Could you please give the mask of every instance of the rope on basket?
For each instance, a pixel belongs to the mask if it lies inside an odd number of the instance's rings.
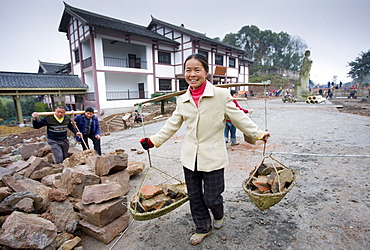
[[[148,155],[149,167],[146,172],[145,176],[142,181],[139,188],[140,189],[145,181],[148,175],[149,170],[152,168],[156,170],[162,174],[164,175],[162,175],[167,181],[171,180],[164,177],[165,175],[169,177],[171,177],[171,179],[174,179],[178,181],[178,182],[182,182],[180,180],[173,176],[153,166],[152,163],[151,159],[150,150],[148,149],[147,151]],[[141,122],[143,130],[144,138],[146,138],[145,124],[144,120],[144,116],[142,113],[142,105],[140,102],[138,105],[138,111],[141,117],[142,117]]]
[[[275,163],[280,164],[284,168],[289,169],[283,164],[271,156],[272,154],[266,157],[266,141],[264,141],[264,146],[262,154],[262,159],[259,165],[257,165],[252,173],[247,180],[243,181],[242,185],[244,190],[248,195],[252,202],[261,210],[266,209],[278,203],[295,185],[296,179],[294,171],[292,171],[293,178],[291,183],[290,183],[289,187],[284,190],[281,182],[280,176]],[[278,186],[278,193],[257,193],[252,191],[248,186],[257,172],[259,168],[264,162],[267,159],[269,159],[273,168],[276,173],[276,175]],[[266,84],[264,88],[265,101],[265,105],[264,109],[265,109],[264,115],[265,119],[265,131],[268,131],[267,120],[267,99]]]
[[[186,202],[188,199],[187,195],[185,197],[163,208],[153,211],[146,212],[142,213],[138,213],[137,210],[137,206],[135,206],[133,210],[130,205],[129,209],[131,213],[131,214],[135,220],[146,220],[156,218],[169,212]],[[182,181],[171,175],[153,166],[152,163],[151,159],[150,150],[148,149],[147,151],[148,155],[149,167],[146,172],[144,177],[140,184],[140,185],[135,195],[137,197],[139,196],[139,192],[141,188],[145,182],[148,176],[151,169],[158,171],[167,182],[170,182],[171,178],[176,180],[180,183],[179,185],[185,184]],[[142,113],[142,103],[138,104],[138,111],[142,118],[141,122],[143,128],[144,138],[146,138],[145,126],[144,117]]]
[[[265,124],[265,131],[268,131],[267,124],[267,94],[266,89],[267,87],[265,83],[264,88],[265,101],[264,110],[264,116],[265,120],[264,118]],[[268,142],[264,141],[264,146],[262,155],[265,156],[266,147],[266,143]]]

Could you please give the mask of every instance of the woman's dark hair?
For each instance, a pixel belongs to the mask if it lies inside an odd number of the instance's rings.
[[[239,93],[235,90],[230,90],[230,92],[232,96],[237,93]]]
[[[90,107],[86,107],[85,112],[90,112],[94,113],[94,108]]]
[[[194,53],[194,54],[189,55],[186,59],[184,63],[184,70],[185,68],[186,62],[189,60],[194,58],[195,59],[199,61],[202,65],[207,73],[209,72],[209,67],[207,58],[203,55],[198,53]]]

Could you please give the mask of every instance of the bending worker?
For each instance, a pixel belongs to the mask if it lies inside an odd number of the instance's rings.
[[[54,160],[54,164],[59,164],[63,162],[64,159],[68,157],[69,144],[67,136],[67,128],[71,130],[76,136],[81,136],[82,134],[76,131],[71,122],[70,117],[65,115],[67,109],[62,105],[58,105],[55,110],[55,114],[51,116],[46,116],[40,120],[38,118],[39,114],[37,112],[33,112],[32,115],[33,119],[32,123],[34,128],[38,129],[44,126],[47,126],[47,136],[48,144],[50,145]]]

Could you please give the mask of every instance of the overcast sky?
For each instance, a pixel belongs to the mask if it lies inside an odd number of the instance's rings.
[[[117,0],[64,0],[68,4],[75,7],[144,26],[148,25],[151,20],[151,15],[156,18],[177,25],[184,24],[186,28],[203,33],[212,38],[217,37],[223,38],[226,33],[237,33],[244,25],[256,25],[261,30],[270,30],[277,33],[283,31],[292,36],[299,36],[310,47],[313,64],[311,71],[311,79],[316,83],[324,84],[332,80],[334,75],[338,75],[337,82],[341,81],[346,82],[351,80],[348,76],[348,62],[355,60],[362,51],[367,52],[370,48],[370,0],[364,0],[214,0]],[[38,60],[46,62],[63,63],[70,63],[68,43],[65,34],[58,31],[59,25],[64,8],[63,0],[0,0],[0,71],[23,72],[37,72],[39,64]]]

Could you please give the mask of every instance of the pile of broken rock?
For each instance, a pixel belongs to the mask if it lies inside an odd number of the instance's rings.
[[[128,161],[128,155],[122,150],[118,150],[109,154],[97,155],[94,150],[78,151],[72,154],[60,164],[51,164],[52,160],[50,148],[46,142],[24,144],[20,149],[20,155],[22,159],[11,158],[4,160],[10,164],[0,166],[0,245],[11,248],[34,249],[84,249],[79,244],[82,234],[89,235],[104,243],[109,243],[127,227],[129,218],[126,205],[127,199],[124,195],[128,194],[130,177],[143,171],[145,164],[141,162],[134,162]]]
[[[294,178],[294,174],[292,170],[281,166],[274,166],[267,163],[263,163],[258,166],[256,166],[255,170],[250,173],[254,173],[250,178],[248,185],[247,183],[247,188],[256,193],[265,194],[274,193],[272,194],[283,192],[290,186]]]
[[[158,210],[170,205],[183,199],[187,197],[186,190],[186,185],[177,184],[179,185],[167,183],[169,184],[163,184],[155,186],[151,185],[146,185],[140,188],[137,194],[131,199],[130,204],[131,208],[135,210],[140,213],[143,213],[151,211]]]

